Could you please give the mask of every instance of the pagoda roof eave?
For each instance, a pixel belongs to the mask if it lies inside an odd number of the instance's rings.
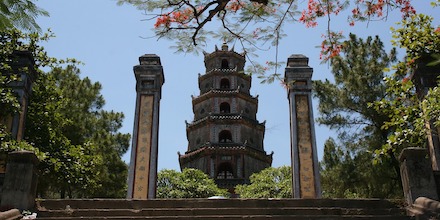
[[[256,120],[251,119],[246,117],[244,117],[240,114],[233,114],[227,115],[221,114],[215,115],[209,115],[205,117],[191,123],[187,123],[187,129],[194,126],[197,126],[204,123],[208,122],[223,121],[227,120],[239,122],[244,122],[251,125],[255,126],[259,129],[265,130],[265,121],[261,123]]]
[[[213,69],[208,71],[204,74],[203,75],[199,75],[199,81],[201,81],[208,77],[209,77],[212,75],[224,75],[226,74],[231,75],[235,75],[242,78],[250,81],[251,80],[251,76],[247,74],[244,73],[244,71],[238,71],[234,68],[235,69]]]
[[[235,90],[222,90],[212,89],[209,91],[200,95],[201,96],[193,97],[192,103],[195,104],[212,97],[220,95],[221,96],[225,96],[236,95],[255,104],[259,103],[258,102],[258,96],[256,97],[254,97],[247,93],[241,92],[239,88]]]
[[[228,151],[233,152],[243,153],[268,163],[271,164],[273,157],[273,152],[270,154],[266,154],[266,152],[253,148],[249,146],[237,144],[236,146],[226,146],[218,145],[207,143],[202,147],[192,151],[186,152],[183,155],[179,154],[179,161],[181,164],[188,160],[191,161],[195,158],[206,156],[215,153],[219,153]]]

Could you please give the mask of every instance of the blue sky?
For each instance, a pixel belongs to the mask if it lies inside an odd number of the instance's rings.
[[[132,133],[135,103],[135,80],[132,68],[138,64],[138,57],[144,54],[159,54],[164,69],[165,81],[162,91],[159,138],[159,169],[179,169],[177,151],[184,153],[187,149],[185,121],[193,121],[191,95],[199,95],[197,82],[198,73],[205,73],[203,55],[183,54],[176,54],[169,48],[174,42],[153,38],[153,21],[146,21],[142,12],[129,5],[117,6],[115,0],[77,0],[73,1],[61,0],[38,0],[37,5],[50,13],[50,17],[40,17],[37,21],[43,30],[50,28],[56,36],[44,45],[50,56],[58,58],[75,58],[85,63],[80,68],[83,76],[99,82],[103,85],[102,93],[106,100],[106,109],[125,113],[124,125],[121,131],[125,133]],[[273,166],[290,165],[290,148],[288,103],[286,91],[277,82],[272,84],[260,84],[257,78],[253,76],[251,95],[259,95],[259,106],[257,118],[260,122],[266,120],[265,150],[269,153],[274,150]],[[301,24],[289,24],[285,26],[287,36],[280,42],[279,59],[284,62],[292,54],[303,54],[309,57],[309,65],[314,68],[314,80],[332,78],[328,64],[320,64],[319,56],[320,50],[317,46],[322,42],[321,36],[327,27],[323,19],[317,28],[306,28]],[[345,34],[352,32],[362,37],[370,35],[380,35],[388,51],[391,47],[390,43],[391,37],[389,27],[401,18],[399,13],[393,12],[386,22],[359,23],[353,27],[347,26],[346,17],[333,18],[333,30],[343,30]],[[323,153],[323,144],[328,137],[336,135],[325,127],[316,125],[318,156],[321,160]],[[416,1],[416,11],[438,16],[438,9],[432,9],[428,0]],[[263,62],[274,59],[275,54],[273,49],[259,52],[258,61]],[[209,41],[205,51],[212,52],[215,44],[220,46],[222,42]],[[129,162],[129,151],[124,157],[125,162]],[[279,71],[284,74],[284,65]],[[435,24],[440,24],[437,16]],[[316,109],[313,116],[318,117]],[[237,44],[236,51],[241,52]],[[317,106],[317,99],[312,105]],[[307,1],[300,1],[303,5]]]

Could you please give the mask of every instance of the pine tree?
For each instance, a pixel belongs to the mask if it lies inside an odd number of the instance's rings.
[[[385,97],[386,87],[383,79],[386,75],[384,71],[396,60],[396,53],[394,49],[387,53],[380,39],[376,36],[375,38],[369,37],[365,40],[357,38],[354,34],[350,34],[350,39],[344,42],[341,55],[333,57],[330,61],[334,78],[334,83],[328,80],[315,82],[315,97],[319,99],[318,109],[320,114],[317,120],[320,124],[328,126],[338,133],[338,143],[332,140],[326,141],[324,159],[322,165],[322,179],[324,195],[330,197],[369,197],[392,198],[401,196],[399,164],[394,153],[388,155],[390,157],[381,157],[372,153],[379,149],[386,143],[389,131],[380,129],[389,118],[387,114],[382,114],[371,107],[372,103]]]

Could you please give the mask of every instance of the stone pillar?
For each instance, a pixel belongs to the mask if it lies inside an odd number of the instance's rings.
[[[159,113],[159,107],[161,96],[161,89],[164,82],[163,70],[159,56],[152,54],[147,54],[139,57],[140,65],[134,66],[134,72],[136,80],[136,90],[137,94],[134,127],[132,142],[131,159],[129,171],[127,198],[138,199],[153,199],[156,195],[157,167],[158,149]]]
[[[27,151],[17,151],[9,153],[4,184],[2,188],[1,202],[1,206],[6,207],[12,207],[17,208],[21,210],[26,210],[34,208],[35,200],[36,196],[37,180],[37,166],[39,162],[36,156],[33,152]]]
[[[27,51],[14,51],[11,55],[11,61],[9,64],[12,72],[0,73],[6,76],[12,74],[16,75],[20,80],[10,82],[7,86],[12,89],[17,96],[17,100],[20,105],[20,109],[17,113],[9,115],[0,113],[0,123],[6,126],[7,131],[11,133],[12,138],[19,141],[23,139],[26,115],[28,106],[29,97],[32,90],[32,85],[37,77],[37,73],[34,68],[35,64],[31,52]],[[0,189],[2,185],[5,177],[7,156],[7,152],[0,152]]]
[[[5,124],[14,139],[19,140],[23,139],[25,120],[28,104],[28,100],[32,90],[32,83],[36,80],[37,74],[34,68],[34,60],[32,54],[28,51],[14,51],[11,59],[12,61],[10,65],[12,70],[12,73],[19,77],[19,81],[13,81],[7,85],[12,88],[13,92],[17,94],[17,98],[20,105],[20,111],[14,115],[6,118],[0,119],[2,124]]]
[[[296,54],[289,57],[285,71],[285,82],[288,86],[288,96],[290,112],[290,125],[292,172],[292,190],[294,198],[321,198],[320,178],[316,144],[313,113],[311,92],[312,88],[312,77],[313,69],[308,66],[308,57]]]
[[[438,200],[436,184],[431,166],[431,162],[428,157],[428,151],[423,148],[405,148],[399,157],[401,164],[400,169],[401,175],[404,194],[406,200],[409,205],[413,204],[415,200],[419,197],[426,197],[434,200]]]
[[[438,86],[437,81],[440,74],[440,65],[433,66],[427,65],[432,62],[436,60],[429,55],[419,58],[416,62],[416,67],[411,77],[415,85],[417,93],[420,99],[423,99],[427,94],[430,88]],[[440,171],[440,140],[439,136],[440,128],[434,126],[434,120],[426,123],[427,130],[432,132],[428,132],[427,138],[428,140],[427,144],[432,167],[433,171]]]

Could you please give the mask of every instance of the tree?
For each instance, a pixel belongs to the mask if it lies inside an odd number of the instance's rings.
[[[59,60],[47,56],[43,48],[39,46],[40,42],[48,40],[51,33],[40,36],[36,33],[23,33],[15,29],[7,29],[0,32],[0,68],[1,72],[0,83],[0,110],[1,117],[16,113],[20,108],[15,95],[8,85],[10,81],[20,79],[15,75],[11,74],[11,56],[14,51],[28,51],[34,56],[35,68],[39,76],[33,87],[29,103],[24,141],[17,141],[12,139],[10,134],[1,125],[0,134],[0,143],[1,151],[6,152],[23,149],[35,151],[41,160],[40,167],[41,175],[38,193],[45,197],[125,197],[127,166],[119,157],[128,149],[129,134],[121,134],[118,130],[122,127],[123,114],[111,111],[103,111],[104,100],[100,93],[101,85],[79,77],[79,69],[71,65],[64,68],[59,67],[64,63],[76,64],[75,59]],[[40,67],[49,67],[53,69],[49,74],[42,71]]]
[[[354,34],[350,34],[350,39],[342,43],[341,54],[330,59],[333,74],[335,82],[333,83],[328,80],[314,82],[315,97],[319,99],[318,108],[320,115],[317,119],[318,123],[328,126],[337,131],[340,146],[332,139],[327,140],[325,146],[322,175],[324,193],[331,197],[372,197],[391,198],[401,196],[400,177],[400,168],[397,158],[398,152],[389,154],[389,157],[377,157],[375,161],[372,152],[381,148],[387,141],[389,131],[381,128],[389,119],[389,115],[372,108],[371,104],[386,97],[386,86],[383,80],[385,76],[384,69],[389,68],[396,58],[394,49],[387,53],[384,49],[383,44],[378,37],[369,37],[365,40],[357,38]]]
[[[39,16],[49,16],[48,12],[36,6],[32,0],[4,0],[0,2],[0,30],[4,30],[8,29],[15,28],[32,31],[39,31],[40,28],[34,19]]]
[[[354,153],[352,151],[346,150],[345,146],[339,145],[331,138],[326,141],[324,148],[324,159],[320,162],[321,168],[321,182],[323,197],[332,198],[400,198],[403,196],[399,177],[398,177],[391,161],[387,160],[377,164],[373,163],[374,157],[370,151],[361,151]]]
[[[210,179],[206,174],[199,170],[195,169],[185,168],[182,172],[178,172],[174,170],[167,170],[169,169],[162,170],[158,173],[157,188],[157,198],[207,198],[213,196],[227,196],[227,190],[218,188],[213,179]]]
[[[39,191],[41,196],[70,197],[124,197],[126,188],[127,166],[120,158],[128,150],[130,134],[122,134],[118,132],[122,125],[123,114],[101,110],[105,102],[100,92],[101,86],[98,82],[92,83],[87,77],[81,80],[79,69],[74,66],[70,65],[65,68],[58,67],[41,77],[34,87],[34,96],[29,108],[25,140],[49,155],[41,164],[42,175]]]
[[[411,76],[419,63],[425,61],[426,59],[433,60],[432,65],[440,66],[435,61],[440,53],[440,27],[434,27],[432,24],[432,17],[420,14],[403,20],[398,24],[402,27],[393,30],[394,45],[406,49],[406,56],[404,60],[398,63],[395,67],[396,72],[391,76],[385,78],[387,89],[386,93],[388,98],[381,99],[374,103],[374,108],[382,114],[389,114],[389,119],[384,123],[383,128],[390,131],[387,141],[382,147],[374,153],[387,156],[392,152],[399,152],[406,147],[421,147],[426,145],[427,135],[433,131],[427,129],[426,124],[432,123],[436,126],[440,126],[440,109],[439,105],[440,95],[438,85],[430,89],[424,97],[418,96],[413,82]]]
[[[17,51],[27,51],[32,54],[35,62],[35,69],[38,71],[39,66],[51,66],[63,61],[48,57],[44,51],[44,49],[37,44],[42,41],[46,41],[51,36],[50,33],[40,36],[37,34],[22,33],[16,29],[11,28],[0,31],[0,110],[0,119],[4,119],[18,113],[21,108],[16,96],[9,84],[14,81],[21,79],[12,68],[12,64],[15,58],[13,54]],[[45,155],[36,148],[24,141],[18,142],[14,139],[3,124],[0,124],[0,150],[5,153],[15,150],[30,150],[35,152],[40,159],[43,159]],[[75,59],[70,61],[75,62]]]
[[[138,0],[118,0],[118,4],[128,3],[145,12],[149,20],[155,20],[154,29],[157,37],[173,40],[176,44],[177,51],[184,52],[192,52],[196,51],[206,44],[207,39],[218,39],[228,42],[237,41],[249,55],[256,49],[267,48],[267,44],[277,47],[284,34],[283,29],[289,24],[300,22],[309,27],[315,27],[319,18],[327,18],[327,31],[321,46],[324,59],[337,55],[341,49],[342,33],[331,29],[331,17],[346,11],[348,15],[348,25],[354,25],[357,21],[386,20],[390,11],[400,11],[404,17],[414,14],[415,10],[411,4],[411,0],[400,0],[394,1],[372,0],[365,1],[353,0],[309,0],[306,5],[294,0],[280,0],[276,1],[260,0],[171,0],[167,1],[159,0],[142,1]],[[219,25],[219,30],[213,30],[206,27],[209,22]],[[261,70],[258,64],[252,71]],[[274,63],[279,63],[276,59]]]
[[[292,198],[292,180],[291,169],[288,165],[276,168],[270,167],[263,170],[258,173],[255,173],[250,176],[250,185],[236,185],[236,193],[240,194],[240,198]]]

